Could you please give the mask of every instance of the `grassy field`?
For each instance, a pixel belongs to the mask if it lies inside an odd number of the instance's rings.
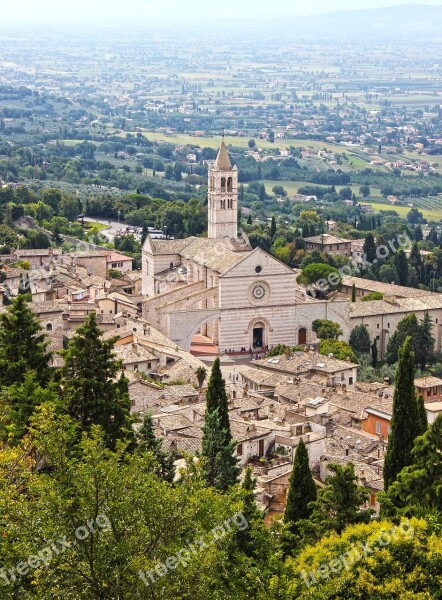
[[[298,193],[299,188],[307,186],[315,186],[318,185],[310,182],[302,181],[273,181],[265,180],[264,183],[268,194],[272,194],[272,188],[277,185],[282,185],[289,195]],[[344,187],[350,187],[354,193],[358,196],[360,196],[359,191],[360,184],[356,185],[344,186],[335,186],[336,190],[339,192],[340,189]],[[381,198],[380,189],[378,188],[371,187],[371,198]],[[361,200],[364,202],[371,202],[370,198]],[[319,187],[328,187],[326,186],[318,186]]]
[[[402,217],[406,217],[411,208],[407,206],[393,206],[390,204],[377,203],[369,201],[375,211],[380,211],[393,210],[398,213]],[[419,209],[423,214],[424,218],[437,221],[442,219],[442,206],[439,208],[434,208],[430,209],[420,208]]]
[[[169,136],[161,132],[145,132],[144,134],[147,139],[154,141],[164,141],[172,143],[185,145],[190,144],[204,147],[219,148],[221,136],[212,137],[206,136],[194,136],[186,134],[177,134]],[[310,147],[317,150],[325,148],[330,151],[339,153],[346,152],[350,154],[350,148],[343,146],[316,141],[306,140],[282,139],[276,139],[273,144],[266,140],[255,139],[258,147],[267,149],[276,148],[299,147],[303,148]],[[225,136],[225,144],[243,148],[248,146],[249,137],[241,137]],[[125,138],[126,132],[121,133]]]

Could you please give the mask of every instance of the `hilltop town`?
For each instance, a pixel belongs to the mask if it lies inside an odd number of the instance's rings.
[[[434,58],[441,45],[433,38],[425,48],[418,30],[407,54],[402,36],[386,41],[377,31],[354,51],[354,33],[330,39],[330,53],[310,32],[308,19],[297,39],[280,22],[280,38],[263,31],[260,44],[249,29],[240,40],[232,27],[220,41],[215,29],[191,45],[192,34],[153,30],[144,40],[125,30],[113,40],[111,30],[36,31],[31,39],[13,27],[0,28],[0,314],[0,588],[4,598],[280,598],[438,598],[440,591],[442,372],[442,158],[441,66]],[[355,29],[367,17],[355,12]],[[334,13],[317,23],[334,22]],[[389,24],[390,9],[380,12]]]

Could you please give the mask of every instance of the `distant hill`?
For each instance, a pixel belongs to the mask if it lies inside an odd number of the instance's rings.
[[[362,36],[366,39],[372,37],[382,37],[386,40],[390,37],[398,37],[405,38],[411,36],[423,37],[430,36],[440,36],[440,30],[442,26],[442,6],[433,6],[417,4],[403,4],[405,5],[376,9],[333,12],[321,15],[307,16],[302,16],[284,21],[284,30],[288,27],[308,33],[315,32],[331,35],[338,34]]]

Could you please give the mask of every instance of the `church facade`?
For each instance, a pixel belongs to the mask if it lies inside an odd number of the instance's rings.
[[[323,304],[309,300],[296,282],[296,275],[290,268],[259,248],[253,250],[245,234],[237,231],[238,197],[238,174],[236,166],[232,167],[226,147],[223,140],[216,160],[208,170],[208,237],[176,240],[155,240],[148,237],[144,243],[142,257],[143,293],[146,297],[143,307],[143,316],[178,345],[188,351],[194,334],[199,333],[208,337],[221,351],[245,348],[258,352],[267,346],[280,344],[295,345],[308,343],[311,335],[310,324],[314,318],[325,318]]]

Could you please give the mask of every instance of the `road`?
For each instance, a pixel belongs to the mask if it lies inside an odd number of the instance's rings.
[[[116,221],[111,221],[104,219],[97,219],[88,217],[84,217],[84,221],[92,224],[97,223],[105,225],[107,229],[103,229],[101,233],[105,236],[111,241],[113,241],[116,235],[117,235],[127,227],[127,225]]]

